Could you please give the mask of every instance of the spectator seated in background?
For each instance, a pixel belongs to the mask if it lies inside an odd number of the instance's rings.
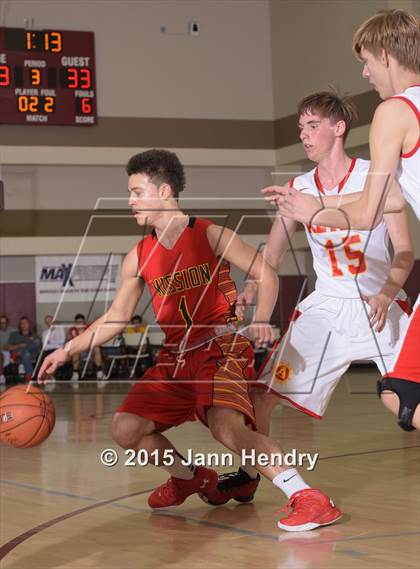
[[[143,318],[139,315],[134,315],[131,320],[129,327],[128,325],[124,332],[124,337],[126,348],[128,354],[133,354],[137,353],[140,343],[141,347],[140,354],[150,353],[150,344],[148,338],[140,338],[139,336],[139,341],[132,341],[130,338],[131,335],[136,334],[142,336],[146,333],[147,328],[147,324],[143,320]]]
[[[0,351],[0,385],[2,385],[6,383],[6,378],[4,374],[4,362],[3,353],[4,352]]]
[[[143,318],[139,315],[134,315],[130,321],[130,325],[126,327],[125,334],[139,333],[143,334],[144,333],[146,329],[146,325],[143,321]]]
[[[44,321],[46,328],[42,334],[43,345],[44,355],[47,355],[56,349],[63,347],[66,340],[65,335],[64,328],[61,326],[57,326],[54,324],[53,315],[46,315]]]
[[[139,314],[132,317],[129,325],[125,329],[123,334],[116,337],[101,346],[105,359],[109,362],[107,374],[107,380],[110,375],[131,378],[135,375],[139,376],[143,375],[144,371],[153,364],[153,358],[149,349],[149,342],[145,334],[147,329],[147,325]],[[135,370],[132,369],[135,364]]]
[[[43,350],[42,359],[43,359],[56,349],[63,347],[66,339],[65,334],[64,328],[61,326],[55,326],[54,324],[53,315],[45,315],[44,321],[46,328],[42,334],[42,344]],[[55,381],[55,378],[51,378],[51,380]]]
[[[134,315],[125,330],[123,336],[125,349],[125,353],[132,359],[137,355],[137,363],[135,373],[137,376],[141,376],[147,368],[153,366],[153,357],[151,353],[149,340],[147,336],[147,324],[140,315]]]
[[[19,326],[17,331],[11,332],[7,344],[3,347],[11,353],[12,360],[20,362],[19,369],[19,373],[25,374],[25,379],[31,379],[34,367],[34,362],[40,353],[41,347],[41,339],[33,332],[30,320],[26,317],[20,317]]]
[[[86,330],[89,326],[84,315],[79,313],[74,316],[74,326],[69,329],[69,340],[73,339]],[[96,378],[100,380],[104,379],[102,354],[99,346],[93,347],[93,356],[96,369]],[[72,377],[72,381],[78,381],[80,378],[80,366],[81,360],[80,353],[76,355],[72,356],[73,373]]]
[[[4,367],[8,366],[10,362],[10,352],[6,351],[4,347],[8,342],[11,333],[16,330],[9,326],[9,318],[5,315],[1,315],[0,318],[0,384],[6,383],[6,379],[4,373]]]

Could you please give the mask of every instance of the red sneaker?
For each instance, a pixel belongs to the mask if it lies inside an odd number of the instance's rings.
[[[322,526],[328,525],[333,523],[342,517],[342,513],[334,504],[330,498],[317,489],[304,489],[293,494],[282,511],[290,511],[287,516],[279,520],[277,524],[279,528],[288,531],[307,531]]]
[[[194,478],[190,480],[186,480],[174,477],[170,477],[167,482],[156,488],[148,498],[148,504],[152,509],[165,508],[182,504],[189,495],[201,492],[206,489],[212,490],[216,487],[218,480],[218,476],[216,471],[202,467],[196,467]]]
[[[260,481],[260,475],[258,474],[256,479],[251,478],[241,467],[238,471],[227,473],[219,476],[217,487],[209,491],[199,493],[200,498],[207,503],[214,506],[226,504],[230,499],[234,499],[239,502],[244,503],[252,501],[256,490]]]

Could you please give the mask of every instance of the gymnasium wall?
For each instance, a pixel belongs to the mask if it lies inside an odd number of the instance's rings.
[[[214,215],[230,210],[233,219],[247,218],[238,230],[244,239],[256,245],[264,241],[270,226],[258,190],[272,181],[271,171],[284,171],[283,180],[310,167],[298,139],[295,110],[298,98],[309,92],[332,84],[356,96],[362,118],[347,140],[350,153],[367,157],[368,124],[379,99],[361,77],[361,68],[350,49],[353,30],[364,18],[382,8],[397,7],[416,9],[417,3],[410,0],[222,0],[92,1],[2,0],[0,7],[0,25],[22,27],[24,18],[34,18],[34,28],[59,28],[95,31],[99,121],[97,128],[0,125],[0,166],[6,194],[6,211],[0,213],[0,282],[33,279],[34,254],[73,254],[78,250],[92,215],[100,215],[91,225],[82,247],[83,253],[127,252],[139,237],[133,221],[126,218],[126,177],[123,166],[131,154],[153,146],[173,148],[186,166],[188,185],[182,205],[187,208],[203,208]],[[304,235],[300,230],[293,239],[301,267],[298,271],[292,255],[287,256],[280,273],[294,275],[304,270],[312,283],[313,273]],[[420,258],[420,230],[410,215],[417,258]],[[189,21],[199,21],[201,34],[193,38],[187,33]],[[39,310],[39,323],[45,311],[50,313],[54,307],[45,306]],[[111,207],[121,209],[116,216],[105,211]]]
[[[361,65],[352,54],[351,47],[354,30],[369,16],[381,9],[388,8],[388,2],[384,0],[355,1],[349,0],[315,2],[311,0],[300,0],[296,2],[287,2],[271,0],[270,7],[273,91],[274,95],[274,115],[276,119],[296,113],[296,104],[302,97],[311,92],[324,89],[332,84],[344,93],[359,94],[370,90],[370,86],[361,76]]]
[[[191,166],[279,166],[290,160],[273,152],[276,148],[284,148],[298,143],[295,110],[296,102],[305,93],[334,84],[356,96],[363,112],[359,127],[367,126],[378,100],[376,95],[361,78],[359,65],[351,54],[350,45],[354,27],[364,18],[378,9],[395,5],[395,0],[300,0],[202,0],[198,1],[172,0],[143,1],[109,0],[88,1],[2,0],[1,25],[22,26],[25,18],[39,28],[58,27],[95,30],[99,123],[96,128],[25,126],[2,126],[0,159],[3,164],[121,164],[135,149],[156,146],[180,149],[184,162]],[[188,24],[193,20],[200,22],[200,35],[194,38],[188,34]],[[366,144],[368,130],[364,129],[352,144]],[[400,0],[397,4],[414,8],[415,1]]]
[[[2,287],[12,284],[32,283],[35,290],[35,258],[31,256],[0,256],[0,314],[3,310],[10,315],[10,311],[3,304],[5,292]],[[59,321],[71,322],[75,314],[80,312],[90,316],[90,321],[102,315],[106,307],[104,302],[98,301],[93,303],[87,302],[67,302],[64,298],[64,303],[60,306],[57,317]],[[306,250],[296,250],[293,255],[287,254],[279,272],[280,276],[307,274],[311,266],[310,256]],[[36,307],[36,320],[39,331],[44,328],[44,317],[48,314],[55,314],[57,303],[38,303]],[[153,311],[150,305],[150,295],[147,287],[136,311],[143,316],[146,322],[153,323],[154,319]],[[259,250],[266,239],[266,235],[244,235],[244,240]],[[231,273],[239,291],[243,290],[245,274],[233,266]],[[114,252],[125,252],[136,244],[136,237],[127,237],[127,247],[119,249],[114,246]],[[14,304],[19,304],[20,300],[18,296],[13,300]],[[103,253],[109,253],[109,250],[104,250]],[[11,299],[10,294],[6,297]],[[16,325],[17,321],[12,323]]]
[[[22,26],[24,17],[36,19],[34,28],[58,28],[95,31],[99,116],[104,117],[129,117],[270,120],[273,115],[273,104],[269,23],[270,9],[268,0],[233,0],[213,1],[165,0],[143,1],[117,0],[60,0],[52,2],[48,0],[20,0],[9,4],[6,23],[9,27]],[[188,23],[192,20],[199,21],[202,29],[198,38],[188,35]],[[161,25],[166,27],[166,34],[160,31]]]

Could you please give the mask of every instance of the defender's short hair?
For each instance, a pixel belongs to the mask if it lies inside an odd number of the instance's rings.
[[[356,105],[350,97],[345,95],[341,95],[333,89],[317,92],[315,92],[303,98],[298,104],[298,116],[308,113],[317,113],[323,118],[327,118],[334,123],[343,120],[347,126],[343,138],[345,141],[354,122],[358,117]]]

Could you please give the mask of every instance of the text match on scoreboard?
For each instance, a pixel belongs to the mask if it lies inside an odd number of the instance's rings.
[[[96,84],[95,79],[94,32],[45,30],[40,31],[0,27],[0,124],[25,124],[89,126],[97,124]]]

